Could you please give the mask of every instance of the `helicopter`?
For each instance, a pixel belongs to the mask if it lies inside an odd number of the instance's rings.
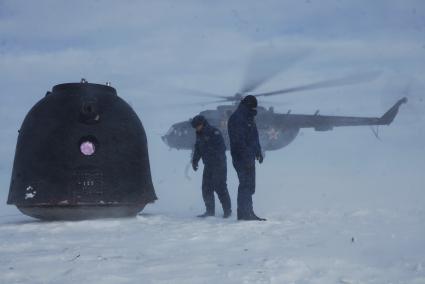
[[[371,126],[390,125],[393,121],[397,114],[401,105],[407,102],[407,98],[403,97],[396,102],[389,110],[379,117],[362,117],[321,115],[318,110],[313,114],[292,114],[290,110],[285,113],[276,113],[273,107],[268,108],[261,106],[257,107],[256,125],[258,129],[260,142],[263,152],[278,150],[290,144],[296,138],[299,133],[301,128],[311,128],[317,131],[331,131],[334,127],[353,126]],[[189,92],[219,99],[208,103],[232,103],[227,105],[220,105],[215,108],[202,111],[199,114],[204,116],[212,126],[217,127],[222,132],[225,142],[227,151],[229,149],[229,138],[227,130],[227,122],[230,116],[236,109],[240,101],[247,95],[252,95],[258,98],[280,95],[291,93],[336,87],[367,82],[373,80],[379,76],[381,72],[367,72],[369,73],[356,74],[329,80],[318,81],[314,83],[306,84],[274,91],[259,93],[252,92],[267,80],[267,78],[246,84],[234,96],[226,96],[185,89]],[[190,120],[187,120],[173,124],[162,138],[163,142],[171,148],[182,150],[193,150],[193,146],[196,138],[195,131],[191,128]],[[377,131],[373,133],[378,137]]]

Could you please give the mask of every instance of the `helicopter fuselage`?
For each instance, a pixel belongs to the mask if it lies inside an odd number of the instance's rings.
[[[319,131],[329,131],[336,127],[359,126],[371,126],[390,125],[393,121],[397,114],[401,105],[407,102],[407,98],[401,98],[386,112],[380,117],[367,117],[337,116],[321,115],[318,110],[313,114],[307,114],[275,113],[273,108],[266,109],[260,106],[257,109],[256,123],[259,134],[260,142],[263,151],[269,151],[281,149],[289,144],[295,139],[301,128],[310,128]],[[195,132],[191,127],[189,120],[174,124],[162,139],[169,147],[179,149],[192,149],[195,142]],[[220,129],[224,137],[227,149],[229,149],[229,139],[227,131],[227,122],[230,116],[236,109],[237,105],[222,105],[213,110],[207,110],[200,112],[208,121],[212,125]]]
[[[263,106],[257,108],[258,113],[256,117],[256,121],[259,134],[260,142],[263,151],[269,151],[281,149],[286,146],[294,140],[299,132],[299,128],[283,124],[281,118],[282,114],[275,114],[272,108],[266,110]],[[195,141],[195,132],[188,120],[173,124],[166,134],[161,139],[171,148],[191,150],[193,148]],[[229,150],[229,138],[227,130],[227,123],[230,116],[235,110],[237,106],[233,105],[218,106],[216,110],[206,110],[199,113],[204,116],[212,126],[217,127],[222,132],[225,142],[227,150]]]

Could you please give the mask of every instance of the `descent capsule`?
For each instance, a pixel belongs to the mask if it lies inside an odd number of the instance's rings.
[[[152,182],[150,168],[146,135],[142,124],[137,115],[129,105],[117,95],[116,90],[111,86],[88,83],[84,80],[79,83],[67,83],[54,86],[50,94],[42,99],[29,111],[20,129],[16,149],[9,194],[7,203],[16,205],[22,213],[39,219],[56,220],[73,220],[110,217],[134,216],[148,204],[157,199]]]

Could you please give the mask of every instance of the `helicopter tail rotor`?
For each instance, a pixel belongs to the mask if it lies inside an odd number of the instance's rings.
[[[379,119],[380,124],[384,124],[387,125],[391,124],[398,112],[399,108],[402,104],[407,103],[407,98],[405,97],[401,99],[391,108],[380,118]]]

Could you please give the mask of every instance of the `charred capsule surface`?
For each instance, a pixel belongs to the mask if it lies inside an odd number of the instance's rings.
[[[151,176],[146,135],[142,124],[137,115],[127,103],[118,96],[114,88],[106,85],[94,84],[83,82],[57,85],[29,111],[19,132],[8,199],[8,204],[14,204],[26,215],[42,219],[81,219],[128,216],[135,215],[144,208],[146,204],[153,202],[156,198]]]

